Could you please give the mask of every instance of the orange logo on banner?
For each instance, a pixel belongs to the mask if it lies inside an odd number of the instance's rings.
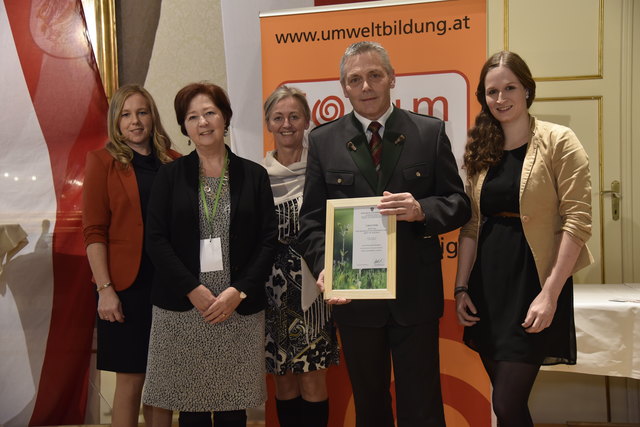
[[[345,106],[343,100],[336,96],[328,96],[322,100],[318,100],[313,104],[312,111],[312,121],[316,126],[336,119],[342,117],[345,113]]]
[[[355,9],[337,6],[329,10],[314,11],[261,17],[263,85],[263,100],[280,85],[285,83],[305,91],[312,111],[312,127],[336,119],[351,111],[351,105],[344,96],[339,81],[339,62],[346,47],[357,41],[367,40],[379,42],[388,50],[397,78],[390,98],[398,107],[443,119],[459,166],[466,141],[466,131],[479,109],[474,94],[480,69],[486,57],[486,0],[460,0],[453,2],[440,2],[362,7]],[[442,388],[446,420],[448,427],[491,427],[490,384],[478,356],[462,343],[462,328],[457,324],[453,292],[457,253],[457,231],[440,237],[443,254],[445,313],[440,323],[440,357]],[[329,370],[330,426],[355,426],[353,398],[343,359],[342,364]],[[277,426],[273,393],[273,382],[269,379],[269,400],[267,404],[267,426]],[[272,139],[265,129],[264,152],[273,148]]]

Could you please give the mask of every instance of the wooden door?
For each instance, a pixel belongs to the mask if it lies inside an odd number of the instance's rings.
[[[597,262],[575,276],[576,283],[619,283],[639,278],[640,267],[634,266],[640,259],[633,261],[633,247],[638,248],[639,238],[634,246],[631,149],[632,127],[632,79],[639,79],[632,69],[634,5],[632,0],[535,0],[489,0],[489,54],[504,48],[516,52],[526,60],[537,82],[536,100],[529,111],[538,118],[566,125],[573,129],[588,152],[592,177],[593,233],[588,245]],[[610,193],[614,182],[620,183],[620,191]],[[614,209],[614,200],[619,204]]]

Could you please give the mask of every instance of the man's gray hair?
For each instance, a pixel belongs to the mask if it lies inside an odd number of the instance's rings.
[[[344,53],[340,63],[340,81],[344,84],[346,76],[345,64],[348,59],[354,56],[370,52],[374,52],[379,54],[382,61],[383,68],[389,75],[393,74],[393,69],[391,65],[388,53],[380,43],[367,41],[355,42],[347,48]]]

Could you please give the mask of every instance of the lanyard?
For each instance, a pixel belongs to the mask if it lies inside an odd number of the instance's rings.
[[[221,175],[219,181],[214,201],[211,217],[210,218],[208,204],[205,195],[203,183],[204,179],[204,175],[200,180],[199,184],[200,190],[200,194],[204,209],[207,222],[210,222],[213,229],[213,220],[215,217],[220,196],[221,192],[222,184],[225,178],[225,173],[227,168],[228,160],[228,154],[225,150],[225,155],[223,167]],[[212,239],[212,235],[210,235],[210,239]]]

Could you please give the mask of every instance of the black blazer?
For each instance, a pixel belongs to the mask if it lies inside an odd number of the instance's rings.
[[[316,277],[324,267],[324,244],[326,200],[330,199],[381,196],[384,190],[394,193],[410,192],[420,204],[426,216],[424,223],[399,221],[397,225],[397,271],[395,300],[357,300],[345,305],[334,306],[333,312],[337,322],[359,326],[384,326],[390,316],[401,325],[409,325],[439,318],[443,311],[443,296],[441,266],[442,252],[438,236],[466,224],[470,216],[470,204],[463,187],[445,130],[444,122],[436,118],[425,116],[395,108],[385,124],[380,179],[375,171],[362,125],[353,113],[314,129],[309,136],[309,151],[298,241],[298,247]]]
[[[152,291],[152,303],[167,310],[186,311],[194,307],[186,295],[199,285],[200,262],[199,245],[200,240],[198,187],[199,183],[199,158],[195,150],[190,154],[160,168],[153,186],[148,208],[146,236],[147,252],[156,268]],[[234,155],[227,147],[229,158],[229,177],[231,202],[230,251],[231,281],[230,285],[247,294],[247,298],[242,301],[236,311],[241,314],[254,314],[265,307],[265,282],[271,270],[277,242],[277,224],[272,193],[267,172],[262,166]]]

